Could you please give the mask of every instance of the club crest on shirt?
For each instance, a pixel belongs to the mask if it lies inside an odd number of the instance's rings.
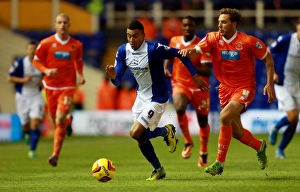
[[[218,44],[222,46],[224,45],[224,41],[223,40],[219,40]]]
[[[241,50],[243,49],[242,42],[237,42],[236,45],[236,49],[240,51]]]
[[[256,42],[256,48],[261,49],[262,49],[262,46],[260,42]]]
[[[55,44],[54,42],[52,45],[52,48],[56,48],[57,46],[56,42]]]
[[[71,44],[71,49],[74,50],[75,50],[76,46],[73,44],[72,46]]]

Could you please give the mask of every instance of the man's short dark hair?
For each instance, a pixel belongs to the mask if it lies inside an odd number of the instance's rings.
[[[141,22],[137,20],[133,20],[133,22],[132,20],[128,26],[128,29],[133,30],[138,29],[144,32],[144,27]]]
[[[193,21],[195,23],[196,23],[196,19],[192,16],[188,15],[189,16],[186,16],[182,19],[187,19]]]
[[[34,41],[30,41],[27,43],[27,47],[29,45],[33,45],[38,46],[38,42]]]

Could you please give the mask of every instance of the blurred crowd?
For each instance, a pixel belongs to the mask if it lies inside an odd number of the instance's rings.
[[[79,0],[66,0],[69,2],[88,9],[93,9],[91,5],[96,4],[100,5],[98,9],[99,11],[103,11],[103,8],[105,4],[110,2],[115,3],[117,10],[121,10],[126,8],[126,4],[130,2],[134,4],[137,10],[149,9],[153,3],[158,2],[162,2],[164,10],[197,10],[203,8],[204,0],[148,0],[146,4],[143,0],[121,0],[123,1],[117,0],[87,0],[83,1]],[[235,8],[240,9],[246,8],[248,9],[255,8],[255,5],[258,0],[249,0],[245,1],[235,0],[226,0],[228,1],[220,0],[211,0],[214,6],[214,9],[219,9],[223,7],[232,7],[233,4]],[[264,0],[265,7],[269,9],[294,9],[296,5],[300,5],[300,0]]]

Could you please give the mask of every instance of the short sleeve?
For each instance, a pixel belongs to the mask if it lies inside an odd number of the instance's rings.
[[[47,56],[47,44],[43,41],[41,41],[37,48],[35,53],[35,57],[39,58],[38,59],[38,60],[43,61],[45,61]]]
[[[267,53],[267,48],[265,44],[259,39],[255,37],[251,36],[250,37],[250,43],[251,49],[255,56],[257,58],[261,60],[262,60],[266,57]]]
[[[21,71],[21,66],[18,61],[19,60],[15,60],[9,69],[9,76],[18,76],[20,69]]]

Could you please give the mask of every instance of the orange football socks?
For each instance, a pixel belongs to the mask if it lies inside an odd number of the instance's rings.
[[[177,117],[181,130],[185,140],[185,143],[192,143],[192,139],[189,132],[188,125],[188,119],[186,113],[182,114],[184,115],[178,115],[177,113]]]
[[[210,132],[210,127],[208,123],[207,126],[205,128],[201,128],[199,129],[200,137],[200,147],[199,152],[206,153],[207,153],[207,146],[209,138]]]
[[[231,141],[232,135],[232,126],[230,125],[228,126],[221,126],[220,129],[220,133],[218,141],[218,150],[217,161],[221,163],[224,163],[226,158],[227,152]]]
[[[261,144],[260,140],[256,139],[249,130],[248,130],[244,128],[244,132],[243,136],[239,139],[240,142],[251,147],[252,148],[256,150],[259,150],[261,145]]]
[[[72,121],[71,117],[70,116],[69,114],[66,118],[66,126],[67,126],[71,125]]]
[[[63,142],[65,138],[66,132],[66,125],[64,124],[57,124],[55,131],[54,137],[53,150],[52,156],[54,156],[58,157],[61,149],[62,147]]]

